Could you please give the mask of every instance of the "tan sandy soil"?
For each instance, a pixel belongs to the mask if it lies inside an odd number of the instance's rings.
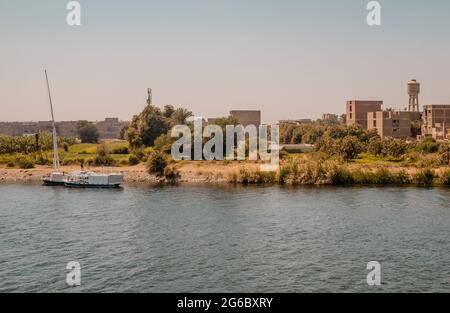
[[[238,173],[242,167],[250,170],[258,170],[259,164],[252,162],[239,162],[237,161],[228,163],[220,161],[215,162],[199,161],[183,161],[170,165],[180,173],[180,182],[213,182],[220,183],[227,182],[233,173]],[[42,177],[48,175],[52,172],[52,168],[48,166],[37,166],[32,169],[11,169],[4,167],[0,167],[0,182],[40,182]],[[155,183],[160,180],[154,175],[149,175],[144,164],[140,164],[135,166],[119,167],[96,167],[86,168],[86,170],[97,172],[119,172],[124,174],[124,183]],[[68,173],[73,171],[80,170],[80,166],[61,166],[61,171]]]

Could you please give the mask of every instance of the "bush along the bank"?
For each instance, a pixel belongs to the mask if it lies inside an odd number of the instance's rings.
[[[429,186],[433,185],[433,184],[435,177],[434,171],[428,168],[424,169],[422,169],[417,172],[413,175],[413,183],[418,185]]]
[[[35,165],[33,161],[27,158],[20,158],[17,160],[17,164],[19,168],[24,169],[30,169],[35,167]]]
[[[169,165],[164,168],[164,176],[168,182],[177,182],[180,178],[181,176],[178,170],[173,166]]]
[[[139,162],[140,162],[138,157],[134,155],[130,155],[128,160],[128,164],[131,166],[139,164]]]
[[[450,186],[450,169],[448,169],[444,171],[439,175],[439,183],[445,185]]]
[[[450,185],[450,169],[441,172],[435,171],[429,168],[418,169],[409,173],[403,169],[399,169],[380,168],[373,170],[361,168],[351,169],[347,164],[332,160],[304,162],[300,160],[294,159],[288,161],[281,165],[278,173],[272,172],[249,171],[244,169],[230,175],[228,182],[244,184],[266,184],[276,183],[284,185],[314,185],[318,186],[335,185],[381,185],[403,186],[407,185],[430,186],[434,184]]]
[[[106,145],[102,144],[97,147],[97,151],[95,156],[93,162],[95,166],[114,166],[115,162],[113,158],[108,154],[108,149]]]
[[[162,176],[167,165],[167,161],[166,157],[164,153],[157,151],[153,151],[148,157],[147,163],[147,167],[149,174],[157,175],[158,176]]]
[[[274,183],[277,181],[276,174],[275,172],[264,172],[257,170],[259,171],[249,171],[245,169],[241,169],[239,173],[239,175],[235,174],[230,177],[229,181],[235,183],[239,183],[247,185],[248,184],[269,184]]]

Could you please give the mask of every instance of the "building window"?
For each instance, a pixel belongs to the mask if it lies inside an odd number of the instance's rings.
[[[373,127],[375,127],[376,129],[377,125],[376,120],[374,120],[373,123]]]
[[[352,113],[349,114],[349,119],[352,119]]]

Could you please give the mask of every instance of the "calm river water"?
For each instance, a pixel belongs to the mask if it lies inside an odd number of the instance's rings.
[[[0,292],[285,292],[372,292],[376,291],[393,292],[450,292],[450,189],[400,188],[300,188],[212,186],[175,186],[165,187],[129,186],[116,190],[83,190],[41,186],[2,184],[0,188]],[[368,287],[366,280],[368,261],[379,261],[382,267],[382,287]],[[66,286],[66,264],[77,260],[81,265],[81,287]]]

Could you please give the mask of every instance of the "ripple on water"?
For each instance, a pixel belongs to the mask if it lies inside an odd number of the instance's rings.
[[[212,186],[130,187],[118,190],[76,190],[44,187],[36,185],[2,185],[0,207],[0,292],[71,292],[75,291],[130,292],[346,292],[354,291],[373,292],[366,284],[367,262],[374,260],[381,262],[383,284],[379,291],[434,291],[449,292],[450,263],[448,230],[450,225],[449,189],[391,188],[303,188]],[[66,264],[74,259],[82,265],[82,287],[70,288],[65,285]]]

